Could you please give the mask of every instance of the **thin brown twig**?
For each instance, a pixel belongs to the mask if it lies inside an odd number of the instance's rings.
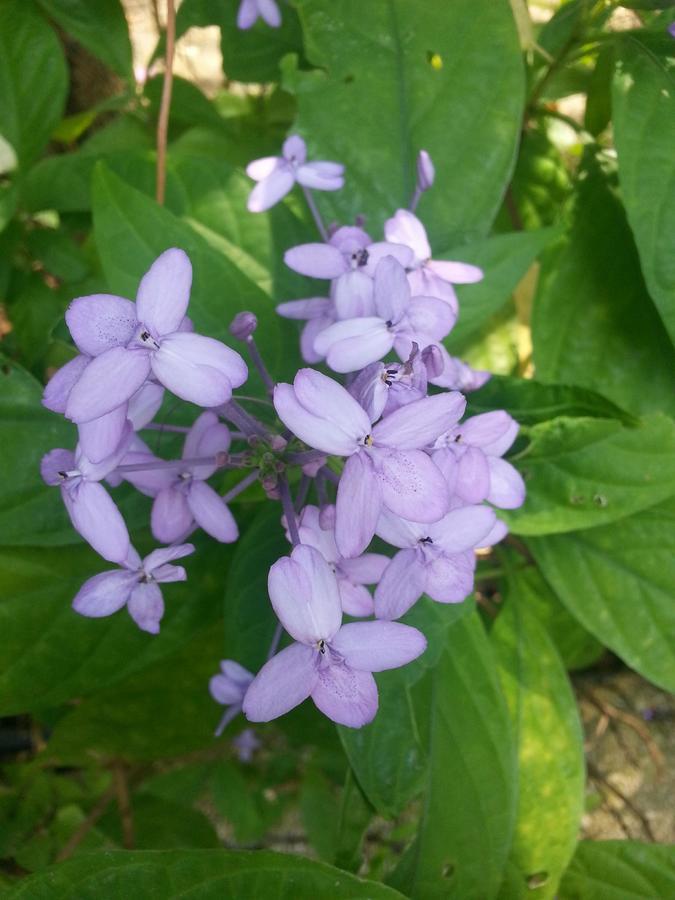
[[[167,0],[166,42],[164,79],[157,128],[157,157],[156,180],[156,199],[158,204],[164,205],[166,178],[166,154],[169,116],[173,81],[173,67],[175,44],[175,25],[176,17],[174,0]]]
[[[622,801],[625,805],[641,823],[645,833],[651,842],[657,842],[649,821],[643,812],[637,808],[630,798],[617,787],[611,783],[599,769],[589,761],[587,761],[587,766],[589,774],[593,779],[601,784]]]
[[[132,849],[134,844],[134,838],[133,817],[128,784],[125,770],[122,763],[115,763],[112,768],[114,790],[116,795],[122,830],[122,844],[125,849]]]
[[[95,824],[101,817],[114,797],[116,792],[114,783],[103,793],[88,815],[60,851],[56,857],[55,862],[60,862],[70,857]]]
[[[586,688],[583,693],[585,698],[604,716],[621,722],[635,731],[644,743],[657,771],[658,776],[662,774],[664,767],[664,757],[654,740],[647,725],[632,715],[601,699],[590,689]]]

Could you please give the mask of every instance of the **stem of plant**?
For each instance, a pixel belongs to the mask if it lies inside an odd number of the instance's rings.
[[[313,217],[323,241],[327,243],[329,236],[310,189],[303,186],[302,189],[309,209]]]
[[[236,497],[259,478],[258,470],[256,469],[250,473],[222,497],[224,503],[228,503]]]
[[[253,336],[249,335],[245,342],[247,345],[250,356],[264,383],[269,394],[273,393],[275,382],[269,373],[255,342]]]
[[[166,155],[169,117],[173,82],[173,65],[175,45],[175,30],[176,16],[174,0],[167,0],[166,45],[164,79],[157,128],[156,196],[158,205],[164,205],[166,178]]]

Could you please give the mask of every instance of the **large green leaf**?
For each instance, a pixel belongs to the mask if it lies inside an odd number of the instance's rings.
[[[340,161],[348,167],[345,190],[318,198],[328,217],[350,222],[362,212],[375,237],[384,219],[408,202],[414,187],[415,156],[420,149],[429,151],[437,168],[437,185],[421,200],[420,214],[429,227],[434,246],[451,247],[467,238],[485,236],[499,206],[513,164],[520,128],[524,87],[523,67],[516,28],[507,0],[490,0],[445,4],[441,15],[436,4],[390,0],[374,3],[346,0],[338,6],[331,0],[301,0],[298,4],[308,60],[321,69],[306,72],[285,64],[285,86],[296,94],[298,105],[297,131],[307,139],[312,157]],[[490,35],[491,52],[485,53],[485,35]]]
[[[469,614],[474,605],[468,601],[461,605],[443,606],[423,597],[403,619],[406,623],[419,628],[426,636],[428,644],[425,654],[411,665],[378,675],[379,707],[375,721],[360,729],[339,728],[340,736],[353,771],[366,797],[379,813],[390,818],[399,815],[416,795],[424,788],[428,763],[427,721],[434,713],[427,688],[429,670],[436,665],[453,629],[453,623]]]
[[[659,415],[646,418],[636,427],[622,426],[617,420],[562,417],[535,425],[530,431],[531,443],[516,460],[527,485],[527,499],[522,509],[504,515],[514,533],[533,535],[569,531],[592,527],[616,520],[659,502],[672,494],[675,486],[675,427],[669,418]]]
[[[525,584],[521,573],[513,571],[509,577],[505,608],[501,612],[490,636],[498,658],[500,675],[513,726],[518,754],[518,804],[511,858],[521,875],[518,893],[501,893],[505,900],[529,897],[550,898],[555,896],[559,881],[574,851],[584,806],[584,772],[583,739],[575,698],[559,655],[545,628],[540,624],[529,603],[529,585]]]
[[[491,647],[478,615],[474,613],[459,620],[449,631],[447,648],[433,672],[428,782],[418,836],[406,864],[403,889],[413,897],[422,900],[457,897],[463,900],[489,900],[497,895],[512,840],[516,806],[517,771],[508,710],[499,683]]]
[[[13,146],[21,166],[25,167],[40,154],[47,142],[51,131],[61,118],[67,94],[67,72],[63,51],[56,35],[32,4],[23,0],[4,0],[0,5],[0,133]]]
[[[171,246],[182,247],[190,257],[193,268],[193,281],[189,314],[199,332],[232,343],[227,328],[235,314],[246,309],[253,311],[261,322],[256,338],[268,366],[277,378],[292,377],[298,366],[297,337],[292,324],[275,315],[270,297],[260,288],[261,266],[224,238],[203,228],[199,231],[179,219],[99,164],[93,180],[93,201],[95,236],[110,288],[123,296],[134,297],[141,277],[159,253]],[[252,382],[256,382],[256,375],[251,371]]]
[[[457,323],[445,342],[451,352],[456,352],[479,335],[482,329],[489,325],[490,317],[502,309],[509,300],[514,289],[540,252],[557,235],[554,228],[537,231],[498,235],[468,244],[448,253],[434,254],[438,258],[460,259],[481,267],[484,272],[484,281],[470,285],[460,285],[455,288],[460,306],[460,313]]]
[[[635,418],[624,411],[601,395],[587,389],[567,385],[543,384],[535,380],[506,376],[494,375],[480,390],[468,394],[467,416],[504,408],[522,425],[530,425],[563,416],[572,417],[614,418],[629,424],[635,424]]]
[[[672,845],[644,844],[632,841],[622,840],[618,841],[582,841],[562,882],[559,896],[561,900],[657,900],[664,900],[675,895],[675,850]]]
[[[70,35],[119,74],[125,77],[132,77],[132,53],[127,24],[123,7],[120,0],[99,0],[94,4],[85,0],[39,0],[40,4],[51,17]]]
[[[166,585],[163,590],[166,612],[158,637],[139,630],[124,609],[112,617],[92,619],[78,615],[71,608],[72,599],[86,579],[106,567],[94,552],[83,546],[70,546],[63,548],[0,548],[0,630],[3,636],[3,666],[0,675],[0,709],[4,715],[44,709],[74,697],[92,694],[150,666],[177,649],[216,620],[220,613],[219,599],[223,574],[231,551],[208,538],[196,535],[197,552],[185,562],[189,579],[187,583]]]
[[[168,850],[164,851],[101,851],[79,856],[20,882],[8,897],[38,900],[98,900],[115,897],[141,897],[145,900],[170,900],[189,897],[197,899],[241,900],[245,898],[264,898],[268,900],[316,900],[320,897],[383,900],[400,900],[401,894],[383,885],[362,879],[333,867],[304,858],[267,851]]]
[[[575,384],[595,390],[632,412],[675,409],[675,369],[672,345],[646,290],[635,245],[622,208],[596,164],[589,160],[586,176],[580,184],[574,222],[567,245],[560,254],[554,254],[544,263],[533,310],[532,324],[533,352],[537,378],[542,381]]]
[[[675,690],[675,653],[672,636],[675,631],[675,611],[672,601],[675,590],[675,512],[671,500],[609,525],[564,535],[556,535],[528,540],[528,544],[547,580],[570,611],[589,631],[648,679],[668,690]]]
[[[613,94],[614,136],[618,155],[620,185],[629,221],[634,233],[647,286],[671,338],[675,343],[675,262],[672,251],[672,236],[675,231],[675,70],[675,57],[672,38],[665,31],[657,37],[632,32],[617,43],[617,63]]]

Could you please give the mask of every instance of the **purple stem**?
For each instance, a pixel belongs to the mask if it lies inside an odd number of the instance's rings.
[[[318,450],[308,450],[306,451],[292,452],[287,455],[288,460],[294,464],[303,465],[308,463],[315,462],[321,459],[325,459],[327,454],[325,452]]]
[[[336,485],[339,484],[340,477],[329,468],[327,466],[323,466],[320,471],[324,478],[329,481]]]
[[[317,207],[310,189],[304,186],[301,186],[309,209],[314,219],[320,234],[324,242],[328,242],[329,236],[327,230]]]
[[[301,543],[293,502],[288,482],[284,476],[280,475],[278,481],[278,487],[283,511],[293,547],[297,546]]]
[[[409,205],[409,209],[413,214],[416,209],[423,192],[423,191],[419,186],[419,184],[417,184]]]
[[[305,502],[312,479],[303,473],[296,497],[294,507],[296,514],[300,512]]]
[[[258,470],[256,469],[244,478],[222,497],[224,503],[228,503],[246,489],[246,488],[257,480],[259,476]]]
[[[246,342],[250,356],[262,379],[266,387],[269,394],[273,393],[275,383],[268,371],[252,335],[250,335],[246,338]]]
[[[221,408],[221,414],[235,425],[248,437],[256,435],[265,439],[268,437],[265,427],[256,419],[245,410],[233,399],[232,399]]]
[[[144,425],[142,430],[151,430],[163,432],[162,431],[180,433],[186,433],[190,431],[190,427],[157,423],[151,423]]]
[[[214,733],[215,737],[219,737],[230,722],[238,715],[242,708],[240,704],[234,704],[226,709]]]
[[[116,472],[132,472],[178,468],[199,465],[215,465],[219,468],[239,468],[243,467],[242,455],[236,455],[230,456],[225,453],[210,456],[189,458],[165,461],[159,461],[144,463],[122,465],[117,467]]]

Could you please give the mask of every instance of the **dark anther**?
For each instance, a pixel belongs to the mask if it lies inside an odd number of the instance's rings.
[[[386,323],[385,322],[387,328],[391,328],[393,323],[392,322],[391,320],[387,320]]]
[[[151,336],[150,335],[148,331],[143,331],[140,336],[140,339],[145,342],[149,340]]]
[[[430,536],[425,536],[425,537],[421,539],[421,543],[428,544],[433,544],[433,538],[432,540]]]
[[[67,473],[64,471],[60,471],[56,474],[58,474],[60,478],[65,479],[67,478]]]
[[[462,438],[461,432],[459,435],[458,433],[454,439],[454,442],[457,443],[461,441],[461,436]]]
[[[324,640],[323,639],[319,641],[318,646],[319,651],[321,654],[325,654],[326,650],[326,644]]]
[[[369,257],[368,251],[364,248],[354,253],[352,257],[360,268],[367,264]]]

